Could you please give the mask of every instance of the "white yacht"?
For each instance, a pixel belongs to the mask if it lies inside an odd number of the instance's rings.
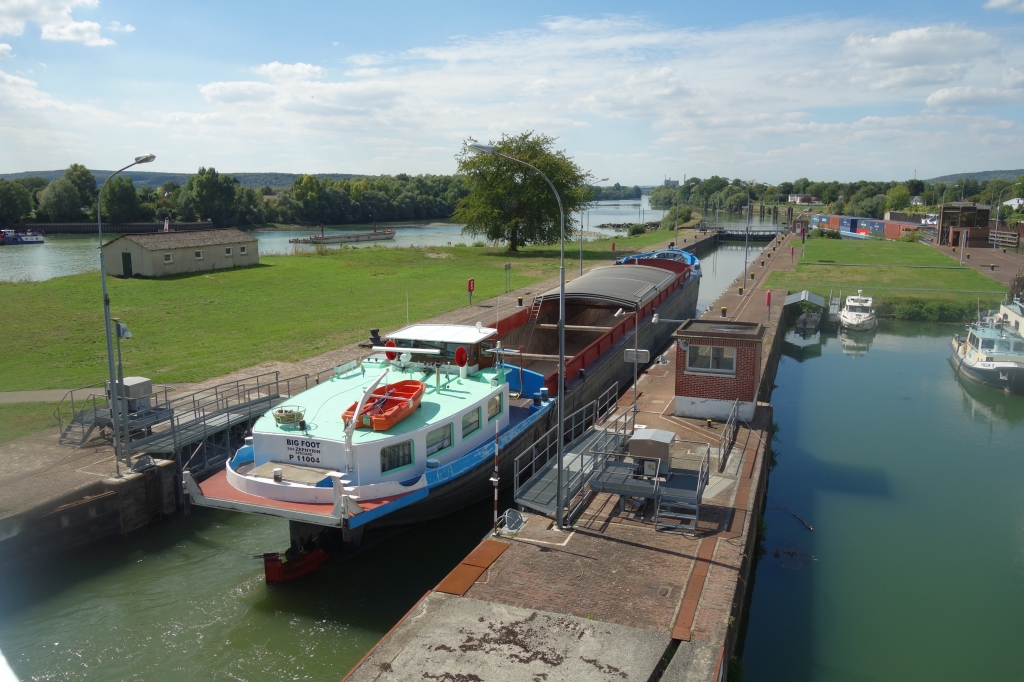
[[[877,318],[873,306],[873,298],[863,296],[863,291],[858,289],[858,294],[854,296],[848,296],[844,307],[838,316],[842,328],[853,330],[871,330],[877,325]]]

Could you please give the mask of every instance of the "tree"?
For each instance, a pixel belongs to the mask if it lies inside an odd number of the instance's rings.
[[[0,225],[7,227],[15,223],[31,210],[31,202],[29,192],[21,183],[0,179]]]
[[[63,177],[74,185],[78,192],[80,201],[82,206],[86,205],[93,206],[98,195],[96,181],[94,176],[91,171],[81,164],[74,163],[66,169]]]
[[[44,178],[38,177],[30,177],[28,178],[20,178],[12,182],[23,186],[28,192],[32,207],[35,208],[38,204],[38,193],[48,185],[49,181]]]
[[[48,185],[42,192],[39,199],[40,209],[49,215],[50,219],[59,222],[67,222],[79,219],[81,215],[82,200],[76,186],[66,177],[61,177]]]
[[[910,205],[910,193],[907,187],[903,185],[896,185],[887,192],[886,197],[887,197],[886,204],[888,210],[898,211],[902,210]]]
[[[925,190],[925,186],[923,181],[918,179],[912,179],[905,183],[908,191],[911,196],[919,196],[923,194]]]
[[[131,222],[139,218],[141,211],[141,202],[130,177],[120,176],[107,182],[104,191],[102,207],[108,221],[115,224]]]
[[[178,194],[177,203],[180,216],[186,220],[211,220],[217,226],[227,225],[235,213],[235,188],[239,184],[236,178],[220,174],[213,168],[201,167],[197,173],[189,177],[184,188]]]
[[[484,236],[490,240],[505,239],[510,251],[517,251],[520,246],[535,243],[550,243],[560,240],[560,220],[558,204],[548,185],[538,173],[517,163],[489,154],[475,154],[468,145],[475,140],[469,138],[457,158],[458,174],[464,178],[469,191],[467,195],[459,199],[452,217],[455,221],[464,223],[463,233],[472,236]],[[504,135],[495,146],[496,151],[535,166],[548,177],[560,195],[564,211],[566,238],[574,232],[574,214],[587,206],[591,200],[590,183],[593,176],[583,170],[562,151],[553,151],[555,138],[529,131],[516,136]]]

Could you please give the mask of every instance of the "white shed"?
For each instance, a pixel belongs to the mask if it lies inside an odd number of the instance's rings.
[[[157,277],[254,265],[259,264],[258,241],[256,237],[234,228],[122,235],[103,245],[106,274],[123,277],[131,277],[137,275],[145,277]]]

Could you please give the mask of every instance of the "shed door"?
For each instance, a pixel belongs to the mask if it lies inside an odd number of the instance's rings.
[[[123,277],[127,278],[131,278],[133,276],[132,261],[131,252],[122,252],[122,259]]]

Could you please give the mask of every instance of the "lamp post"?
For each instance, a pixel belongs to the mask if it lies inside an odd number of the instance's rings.
[[[564,430],[565,356],[565,338],[564,334],[565,312],[565,252],[564,211],[560,197],[553,183],[544,173],[534,166],[526,162],[498,152],[493,145],[473,144],[468,147],[476,153],[489,154],[527,167],[538,173],[545,181],[554,193],[559,207],[560,229],[559,307],[559,312],[557,328],[558,334],[558,370],[556,416],[557,422],[556,429],[557,439],[556,462],[556,527],[560,532],[563,528],[563,468]]]
[[[134,162],[116,171],[106,178],[100,188],[97,199],[97,216],[101,281],[103,304],[109,384],[109,402],[111,409],[112,428],[114,437],[115,458],[121,460],[120,421],[117,408],[114,401],[117,384],[116,384],[111,333],[110,303],[105,278],[105,265],[103,249],[101,206],[103,191],[106,185],[111,179],[125,170],[136,165],[152,162],[156,156],[152,154],[146,154],[135,158]]]
[[[752,209],[750,187],[757,180],[751,180],[747,189],[748,194],[747,215],[747,219],[745,227],[745,241],[743,286],[741,291],[746,288],[748,261],[749,233],[750,223],[752,219]]]
[[[118,409],[123,418],[119,435],[121,442],[126,466],[130,469],[131,465],[130,448],[130,431],[127,418],[128,412],[127,398],[125,392],[122,357],[120,342],[122,338],[131,340],[132,336],[126,325],[122,324],[118,318],[111,318],[114,323],[115,336],[117,340],[116,346],[117,354],[117,401]]]

